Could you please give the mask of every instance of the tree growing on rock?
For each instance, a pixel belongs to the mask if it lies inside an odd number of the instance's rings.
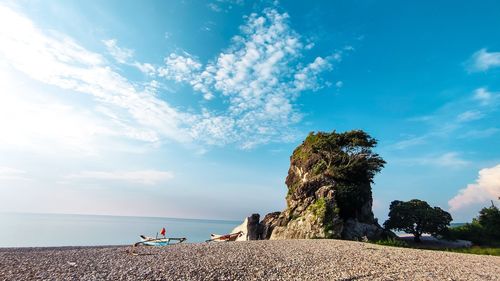
[[[414,199],[406,202],[397,200],[392,202],[390,206],[389,219],[384,224],[385,228],[399,231],[403,231],[414,235],[414,242],[421,242],[420,238],[424,232],[433,235],[441,234],[446,230],[452,219],[451,215],[447,212],[438,207],[432,207],[426,202],[418,199]]]
[[[373,150],[378,142],[363,130],[354,130],[340,133],[334,131],[329,133],[325,132],[310,133],[300,146],[296,148],[290,158],[290,168],[285,182],[288,188],[287,200],[287,208],[279,214],[269,229],[273,229],[271,239],[320,238],[340,238],[357,240],[365,238],[376,239],[383,233],[383,229],[374,218],[372,210],[372,201],[371,184],[375,175],[383,168],[385,161]]]
[[[321,173],[336,182],[338,186],[336,196],[341,217],[345,219],[358,217],[357,211],[365,204],[367,200],[371,200],[371,184],[375,175],[380,172],[386,162],[377,154],[373,150],[377,143],[377,141],[362,130],[355,130],[342,133],[323,133],[319,132],[315,137],[316,141],[312,146],[312,152],[320,156],[320,158],[315,164],[312,172]]]

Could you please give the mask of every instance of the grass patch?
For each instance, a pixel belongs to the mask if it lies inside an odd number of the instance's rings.
[[[470,254],[483,255],[500,256],[500,248],[490,247],[485,247],[473,246],[475,247],[467,248],[466,248],[445,249],[445,251]]]
[[[381,240],[369,242],[371,243],[379,245],[397,247],[407,248],[420,249],[438,251],[444,251],[469,254],[483,255],[500,256],[500,247],[487,247],[475,246],[468,248],[426,248],[421,246],[417,247],[413,246],[406,242],[398,239],[387,239],[385,240]]]
[[[394,239],[390,238],[388,239],[382,240],[378,240],[371,243],[373,243],[379,245],[389,246],[396,247],[403,247],[405,248],[410,247],[409,244],[404,241],[398,239]]]

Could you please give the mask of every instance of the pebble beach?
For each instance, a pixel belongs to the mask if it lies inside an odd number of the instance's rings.
[[[22,248],[0,248],[0,280],[190,280],[500,280],[500,257],[390,247],[358,242],[335,240],[278,240],[217,243],[182,244],[165,247],[139,247],[135,249],[136,255],[131,254],[132,247],[124,246],[94,247]]]

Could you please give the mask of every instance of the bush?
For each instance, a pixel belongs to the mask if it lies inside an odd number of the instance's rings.
[[[489,207],[483,208],[480,212],[479,216],[470,223],[457,227],[449,228],[447,230],[444,234],[444,238],[452,240],[456,240],[458,239],[470,241],[476,245],[487,246],[485,245],[494,246],[500,246],[500,210],[493,204]]]

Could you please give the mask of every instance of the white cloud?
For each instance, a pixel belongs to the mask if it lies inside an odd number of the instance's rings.
[[[165,59],[165,66],[158,69],[159,76],[161,76],[171,80],[175,80],[177,82],[184,82],[194,80],[196,73],[202,66],[196,58],[187,53],[183,55],[171,54]]]
[[[229,12],[232,8],[233,6],[231,5],[240,5],[240,6],[244,4],[244,0],[217,0],[215,1],[207,4],[207,5],[212,11],[217,12]]]
[[[492,127],[494,128],[490,128],[478,130],[471,130],[459,136],[459,138],[466,138],[464,139],[471,138],[476,138],[474,139],[482,138],[486,138],[494,135],[500,132],[500,129],[498,128]]]
[[[433,166],[451,168],[462,168],[468,166],[470,162],[460,157],[460,154],[456,152],[449,152],[441,154],[433,154],[415,158],[400,159],[396,160],[407,165],[416,165]]]
[[[119,63],[129,65],[135,67],[140,71],[145,74],[153,77],[156,73],[156,67],[149,63],[143,63],[133,60],[134,55],[134,51],[130,49],[118,46],[117,40],[115,39],[102,40],[111,56]]]
[[[430,161],[429,163],[433,163],[439,166],[452,167],[463,167],[469,165],[469,161],[462,159],[458,153],[454,152],[450,152],[441,155]]]
[[[295,80],[294,82],[296,89],[300,91],[303,90],[310,90],[308,89],[316,90],[321,89],[323,85],[319,83],[317,78],[320,73],[326,70],[331,70],[333,65],[329,62],[329,58],[325,59],[321,57],[317,57],[314,61],[298,71],[294,76]]]
[[[414,137],[403,140],[398,142],[391,146],[393,147],[393,148],[401,150],[402,149],[406,149],[406,148],[422,144],[426,143],[428,136],[421,136],[417,137]]]
[[[124,48],[119,47],[117,44],[117,40],[115,39],[110,39],[108,40],[103,40],[103,42],[107,48],[109,53],[110,53],[117,62],[122,63],[122,64],[127,62],[133,57],[134,53],[134,51],[130,49]]]
[[[450,211],[457,211],[479,203],[482,204],[487,204],[491,200],[497,199],[500,195],[500,165],[498,165],[493,167],[480,170],[478,178],[474,184],[468,184],[466,188],[460,190],[456,196],[449,200]]]
[[[0,167],[0,180],[14,180],[25,179],[25,175],[27,173],[23,170],[18,169],[9,167],[1,166]]]
[[[474,53],[469,61],[468,66],[469,71],[473,72],[482,71],[486,71],[491,68],[498,67],[500,66],[500,52],[488,52],[488,50],[484,48]]]
[[[262,15],[254,13],[248,16],[246,23],[240,27],[241,34],[233,37],[231,45],[214,60],[202,67],[198,60],[189,55],[170,54],[165,60],[166,65],[159,70],[162,76],[175,81],[189,83],[195,91],[201,92],[206,100],[218,97],[229,101],[228,113],[222,115],[204,114],[204,123],[216,125],[216,130],[207,130],[217,136],[221,129],[230,130],[236,141],[247,148],[266,142],[289,139],[292,133],[290,126],[300,121],[301,115],[293,102],[302,91],[321,89],[324,85],[319,77],[321,73],[332,69],[332,62],[341,60],[342,53],[338,52],[326,57],[318,57],[304,66],[299,61],[302,57],[301,53],[305,48],[299,35],[288,24],[289,16],[285,13],[281,14],[273,9],[265,9]]]
[[[332,62],[341,60],[341,51],[326,57],[317,57],[305,66],[300,62],[304,48],[299,36],[288,24],[289,15],[279,13],[272,9],[266,9],[262,15],[254,14],[248,16],[239,36],[234,37],[230,46],[214,60],[204,65],[190,54],[170,54],[165,60],[165,65],[159,68],[153,65],[134,61],[132,50],[119,47],[115,39],[103,41],[117,62],[133,66],[150,75],[157,74],[169,79],[190,84],[194,90],[202,93],[205,99],[220,98],[228,108],[212,111],[208,108],[202,108],[199,113],[192,110],[186,112],[172,106],[165,100],[158,97],[156,92],[160,83],[133,83],[113,69],[102,55],[89,51],[65,35],[41,30],[24,16],[0,5],[0,16],[5,24],[0,25],[0,58],[9,65],[36,81],[57,87],[65,91],[87,94],[94,101],[99,113],[110,117],[106,125],[101,124],[103,120],[90,119],[89,124],[95,122],[86,135],[104,134],[111,135],[120,135],[146,142],[161,142],[164,138],[184,143],[196,143],[216,145],[236,143],[243,148],[250,148],[258,144],[276,141],[291,141],[296,133],[292,126],[301,120],[301,114],[294,102],[302,90],[319,90],[324,85],[318,77],[321,73],[332,68]],[[60,107],[58,116],[72,115],[73,106]],[[3,92],[4,96],[14,96],[14,92]],[[66,139],[80,139],[75,135]]]
[[[26,151],[46,154],[51,153],[69,154],[76,155],[97,155],[98,144],[98,136],[103,137],[121,136],[128,131],[121,129],[110,122],[87,110],[64,103],[57,95],[51,95],[28,79],[23,79],[17,75],[15,69],[0,66],[0,149]],[[53,147],[58,149],[47,149],[47,147]]]
[[[407,121],[416,122],[427,122],[432,121],[436,119],[436,116],[432,115],[423,115],[425,116],[421,116],[409,118],[408,117]]]
[[[190,114],[180,112],[165,102],[156,98],[155,93],[139,88],[122,76],[114,71],[107,65],[101,55],[88,51],[66,36],[59,34],[47,34],[39,29],[28,19],[7,8],[0,6],[0,16],[6,24],[0,25],[0,58],[2,58],[13,67],[35,80],[67,90],[74,91],[90,95],[97,103],[102,104],[119,113],[122,122],[142,130],[153,131],[158,135],[182,142],[193,140],[187,128],[194,117]],[[4,98],[15,94],[11,93],[3,93]],[[66,116],[71,114],[59,115]]]
[[[142,170],[138,171],[84,171],[66,176],[67,179],[72,179],[95,180],[99,181],[103,180],[114,181],[121,181],[130,183],[135,184],[154,185],[165,181],[173,178],[174,174],[169,171],[147,170]]]
[[[336,87],[338,88],[342,88],[344,83],[342,82],[344,81],[337,81],[335,84]]]
[[[500,93],[491,91],[486,88],[482,87],[483,88],[479,88],[474,91],[473,99],[477,101],[483,106],[496,106],[500,101]]]
[[[221,12],[222,10],[222,8],[221,8],[217,5],[214,3],[210,3],[206,5],[213,11],[216,12]]]
[[[484,115],[481,111],[475,110],[469,110],[462,113],[457,116],[457,121],[460,122],[467,122],[471,121],[478,120],[484,117]]]
[[[474,99],[480,101],[483,105],[489,104],[492,98],[492,93],[491,93],[484,88],[479,88],[474,91]]]
[[[392,148],[399,149],[404,149],[408,147],[432,142],[430,140],[437,141],[436,139],[453,138],[464,138],[468,137],[475,138],[484,138],[496,134],[498,128],[476,129],[471,129],[470,126],[477,126],[481,122],[468,123],[472,121],[484,119],[488,121],[494,118],[499,108],[500,100],[500,94],[482,87],[474,90],[471,96],[455,99],[445,104],[433,114],[416,117],[407,119],[407,121],[416,122],[421,122],[430,127],[420,136],[402,140],[392,145]],[[463,134],[463,130],[468,130],[464,133]]]
[[[153,65],[149,63],[141,63],[136,61],[131,64],[134,66],[138,69],[143,73],[148,75],[153,76],[155,75],[157,71],[154,65]]]

